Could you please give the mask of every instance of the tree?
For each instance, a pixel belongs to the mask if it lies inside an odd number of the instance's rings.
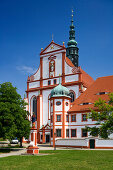
[[[95,109],[93,111],[91,108],[91,113],[89,114],[89,118],[90,118],[97,121],[96,126],[95,126],[91,128],[92,127],[87,127],[87,129],[90,133],[90,135],[95,136],[99,135],[100,137],[105,139],[108,138],[109,135],[113,133],[113,93],[110,93],[109,96],[109,100],[107,103],[106,101],[101,99],[101,97],[98,101],[97,100],[94,104]]]
[[[0,84],[0,137],[3,137],[4,139],[8,139],[10,140],[16,137],[20,140],[20,146],[22,146],[22,138],[24,137],[28,138],[30,131],[30,123],[27,118],[29,113],[25,110],[26,103],[22,100],[21,96],[16,92],[17,88],[12,86],[13,85],[9,82],[5,82],[7,83]]]

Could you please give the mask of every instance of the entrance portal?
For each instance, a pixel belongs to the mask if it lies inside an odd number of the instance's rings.
[[[49,143],[50,141],[50,135],[46,135],[46,143]]]
[[[90,148],[90,149],[94,149],[95,147],[95,139],[91,139],[89,140]]]

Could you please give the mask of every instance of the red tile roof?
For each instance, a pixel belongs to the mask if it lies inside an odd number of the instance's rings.
[[[94,102],[98,100],[100,98],[106,101],[110,100],[109,99],[109,98],[108,94],[104,94],[100,95],[99,93],[101,92],[105,92],[109,93],[113,92],[113,74],[112,76],[102,77],[101,77],[97,79],[96,80],[90,87],[88,87],[86,91],[82,94],[73,102],[72,106],[69,111],[69,113],[73,112],[77,113],[81,112],[85,112],[90,111],[89,107],[90,108],[94,109]],[[90,103],[87,105],[80,105],[84,103]]]

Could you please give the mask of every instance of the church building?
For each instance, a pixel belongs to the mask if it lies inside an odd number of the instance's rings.
[[[69,34],[69,40],[67,44],[67,48],[65,47],[64,42],[60,45],[56,43],[52,40],[50,44],[44,49],[41,49],[40,56],[40,65],[38,69],[35,74],[31,75],[27,80],[27,88],[26,92],[27,96],[25,100],[28,104],[26,109],[30,112],[29,118],[30,122],[32,120],[32,116],[35,115],[36,119],[35,125],[37,130],[37,139],[38,143],[45,143],[50,142],[54,147],[56,138],[64,139],[69,138],[75,138],[80,134],[76,127],[77,127],[76,121],[77,117],[73,114],[68,113],[69,109],[73,106],[74,101],[90,86],[94,83],[93,78],[86,73],[79,65],[79,49],[75,40],[75,28],[73,22],[73,13],[72,16]],[[30,137],[28,141],[31,141]],[[84,120],[84,115],[83,118]]]

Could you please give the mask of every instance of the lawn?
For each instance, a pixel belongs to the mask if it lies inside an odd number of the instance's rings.
[[[54,170],[52,169],[59,170],[70,170],[77,169],[75,170],[81,169],[85,170],[86,169],[100,170],[113,169],[113,151],[106,151],[86,150],[63,150],[57,151],[59,150],[55,151],[41,151],[41,153],[49,153],[49,155],[41,156],[13,156],[2,158],[0,158],[0,170],[6,170],[13,169],[24,170],[22,169],[33,170],[37,169],[40,170]]]

